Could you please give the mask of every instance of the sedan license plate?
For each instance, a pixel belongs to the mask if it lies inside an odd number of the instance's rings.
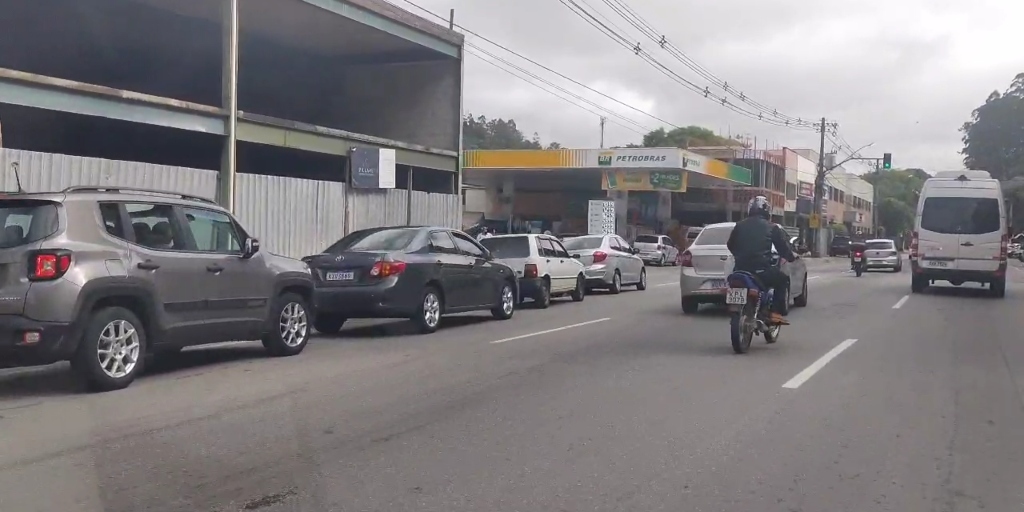
[[[928,260],[927,265],[928,267],[939,268],[948,268],[950,263],[946,261]]]
[[[326,281],[350,281],[354,279],[354,272],[350,271],[345,271],[341,272],[326,272]]]
[[[745,288],[729,288],[726,292],[726,304],[733,305],[743,305],[747,303],[747,294],[748,290]]]

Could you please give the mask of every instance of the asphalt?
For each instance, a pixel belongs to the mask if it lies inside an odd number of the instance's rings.
[[[1024,322],[1024,270],[1013,266],[1007,298],[993,299],[971,286],[941,288],[910,297],[909,274],[871,273],[856,279],[835,261],[811,267],[810,307],[794,310],[778,344],[755,343],[748,355],[734,355],[729,345],[727,315],[709,308],[690,316],[681,315],[675,268],[651,269],[649,290],[588,296],[583,303],[557,302],[546,310],[520,309],[511,321],[493,321],[488,314],[449,318],[435,335],[414,335],[401,323],[360,322],[335,337],[316,338],[298,358],[268,359],[256,343],[240,343],[188,351],[121,391],[97,395],[80,392],[61,366],[0,372],[0,510],[5,512],[98,511],[585,511],[1024,511]]]

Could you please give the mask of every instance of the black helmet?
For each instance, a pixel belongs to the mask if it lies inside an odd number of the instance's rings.
[[[748,216],[759,216],[767,220],[771,220],[771,206],[768,199],[764,196],[756,196],[749,201],[748,206]]]

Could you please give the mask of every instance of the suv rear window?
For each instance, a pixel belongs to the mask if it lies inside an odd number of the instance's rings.
[[[696,239],[692,245],[726,245],[733,229],[731,226],[729,227],[705,228]]]
[[[495,258],[526,258],[530,256],[530,250],[529,241],[526,236],[516,236],[514,237],[490,237],[480,240],[479,243],[489,250]]]
[[[893,250],[894,247],[892,242],[871,242],[866,244],[866,249],[871,250]]]
[[[998,199],[992,198],[963,197],[928,197],[925,201],[922,211],[921,229],[942,234],[984,234],[1000,231],[1000,215]]]
[[[56,232],[59,226],[57,203],[49,201],[17,199],[19,200],[0,200],[0,220],[4,229],[0,234],[0,248],[10,248],[20,246],[39,241],[50,236]]]
[[[598,249],[602,246],[603,240],[603,236],[585,236],[563,240],[563,246],[569,251],[574,251]]]
[[[851,241],[850,237],[842,236],[837,236],[832,239],[831,244],[832,246],[841,245],[848,245]]]
[[[396,251],[406,249],[416,237],[418,230],[409,228],[396,228],[394,229],[371,229],[356,231],[347,235],[326,249],[325,253],[335,254],[347,251]]]
[[[640,235],[636,237],[634,244],[635,243],[651,243],[655,244],[659,243],[659,237],[654,235]]]

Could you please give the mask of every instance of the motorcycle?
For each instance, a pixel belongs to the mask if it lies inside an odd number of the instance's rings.
[[[863,244],[852,244],[851,249],[852,269],[854,270],[857,277],[861,277],[866,268],[866,246]]]
[[[764,335],[766,342],[770,344],[778,341],[781,329],[781,325],[775,325],[768,322],[771,302],[773,298],[773,290],[769,289],[753,274],[743,271],[735,271],[728,276],[725,301],[730,313],[730,329],[732,346],[735,353],[740,354],[747,352],[755,334]],[[773,260],[773,264],[778,265],[779,261],[777,255]]]

